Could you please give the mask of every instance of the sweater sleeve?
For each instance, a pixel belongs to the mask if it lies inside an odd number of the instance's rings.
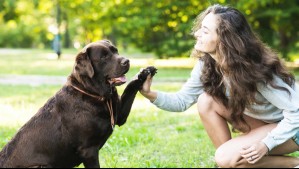
[[[202,61],[198,61],[195,65],[191,73],[191,76],[179,91],[175,93],[157,92],[157,99],[152,103],[155,105],[159,108],[167,111],[178,112],[182,112],[186,110],[194,104],[197,100],[200,94],[202,94],[204,90],[201,82],[200,79],[203,63]]]
[[[285,87],[290,93],[286,92],[286,91],[273,88],[271,85],[259,84],[258,87],[259,92],[272,104],[282,111],[284,117],[273,130],[269,132],[267,136],[261,141],[265,143],[269,150],[271,150],[275,147],[285,142],[294,136],[299,130],[299,89],[297,83],[292,87],[283,82],[283,80],[276,76],[274,76],[274,81],[278,86]]]

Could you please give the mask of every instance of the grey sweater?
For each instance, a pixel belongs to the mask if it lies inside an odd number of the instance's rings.
[[[291,95],[290,95],[285,91],[273,88],[269,85],[263,84],[258,84],[258,92],[256,95],[256,99],[264,104],[254,104],[250,106],[250,111],[246,109],[244,113],[249,116],[269,123],[278,123],[277,127],[275,128],[262,140],[270,150],[279,145],[285,142],[294,136],[299,130],[299,88],[296,83],[292,88],[285,83],[278,77],[274,75],[274,80],[277,85],[287,88],[290,91]],[[183,86],[179,92],[173,93],[157,92],[157,99],[152,103],[159,108],[167,111],[178,112],[182,112],[186,110],[190,107],[197,102],[198,97],[204,92],[203,84],[200,80],[201,75],[203,66],[203,62],[199,61],[194,67],[191,73],[191,76],[188,80]]]

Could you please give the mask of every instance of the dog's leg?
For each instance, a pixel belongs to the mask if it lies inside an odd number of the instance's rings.
[[[98,149],[93,147],[86,149],[84,149],[80,151],[83,162],[85,168],[100,168]]]
[[[151,66],[144,69],[138,74],[138,78],[134,80],[133,80],[128,84],[123,93],[120,100],[121,104],[121,107],[118,113],[118,116],[116,124],[120,126],[124,124],[126,121],[129,114],[130,113],[133,102],[138,91],[140,90],[148,75],[151,74],[151,76],[154,76],[156,73],[157,69],[154,67]]]
[[[83,163],[85,168],[100,168],[100,164],[99,163],[98,158],[99,157],[95,158],[84,159],[84,162]]]

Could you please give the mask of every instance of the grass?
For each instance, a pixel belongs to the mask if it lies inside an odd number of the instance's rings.
[[[138,94],[127,122],[124,126],[115,128],[115,131],[103,148],[100,151],[100,158],[101,166],[105,168],[121,168],[119,167],[143,168],[147,167],[154,168],[171,167],[175,168],[179,167],[183,168],[196,167],[214,167],[213,157],[214,149],[205,132],[198,116],[195,107],[191,107],[188,111],[181,113],[172,113],[163,111],[157,108]],[[35,86],[35,87],[23,85],[19,86],[7,85],[0,85],[1,90],[0,95],[1,114],[0,124],[0,148],[2,148],[14,135],[19,128],[46,102],[48,98],[55,94],[61,86]],[[165,91],[176,91],[181,87],[182,83],[172,83],[167,89],[163,84],[153,84],[154,88]],[[122,93],[124,86],[119,87],[119,93]]]
[[[174,113],[161,110],[157,108],[139,94],[138,93],[127,122],[124,126],[115,128],[115,131],[101,150],[99,156],[101,167],[108,168],[172,168],[207,168],[216,167],[213,158],[215,150],[206,133],[200,120],[195,106],[182,113]],[[0,85],[0,149],[12,138],[19,128],[31,118],[45,102],[62,87],[58,85],[44,85],[40,86],[18,85]],[[56,60],[54,54],[49,50],[18,50],[0,49],[0,75],[36,75],[59,76],[68,76],[73,68],[74,60],[77,51],[71,50],[64,52],[62,59]],[[140,69],[149,65],[154,65],[158,68],[158,72],[153,83],[153,88],[160,91],[173,92],[179,90],[183,83],[189,76],[192,67],[194,63],[194,59],[184,59],[154,60],[150,54],[145,55],[136,53],[125,53],[124,55],[131,60],[131,68],[127,75],[128,78],[132,78]],[[299,77],[299,70],[294,68],[294,73]],[[125,85],[117,88],[121,94]],[[165,83],[156,83],[154,82],[168,82],[166,87]]]
[[[18,86],[12,85],[0,85],[1,90],[0,91],[0,105],[1,109],[0,114],[1,116],[0,121],[0,125],[11,126],[18,126],[22,124],[28,120],[32,115],[32,113],[37,112],[37,107],[41,107],[50,97],[52,94],[53,96],[60,86],[34,86],[16,85]]]
[[[204,129],[199,117],[195,105],[185,112],[179,113],[166,112],[157,108],[138,94],[132,108],[132,111],[125,125],[120,127],[116,127],[114,132],[102,149],[99,152],[99,158],[102,168],[211,168],[216,167],[213,158],[215,150]],[[1,110],[0,115],[0,150],[12,138],[20,127],[35,114],[40,107],[52,96],[59,90],[61,86],[34,86],[20,85],[16,86],[12,85],[0,85],[0,101]],[[182,83],[172,83],[167,87],[160,83],[154,83],[152,88],[169,92],[177,91],[181,87]],[[124,86],[122,86],[117,89],[122,93]],[[81,164],[78,168],[84,167]],[[298,153],[293,154],[298,156]]]
[[[108,168],[133,167],[131,168],[160,167],[180,167],[184,168],[195,167],[214,167],[213,157],[214,149],[205,132],[201,123],[195,107],[192,107],[187,111],[183,113],[171,113],[163,111],[155,107],[148,101],[138,94],[127,122],[124,126],[115,128],[115,131],[101,150],[99,156],[101,167]],[[56,85],[31,86],[25,85],[0,85],[0,105],[1,109],[0,114],[0,149],[12,138],[19,128],[31,118],[45,102],[59,90],[62,86]],[[51,51],[35,50],[4,50],[0,56],[0,75],[37,75],[60,76],[67,76],[71,72],[76,52],[72,51],[66,51],[61,60],[57,60]],[[188,61],[179,59],[165,60],[153,60],[149,54],[144,57],[136,57],[140,54],[132,54],[130,53],[125,56],[131,60],[131,68],[127,75],[128,78],[132,78],[141,68],[150,65],[154,65],[158,68],[158,72],[153,83],[153,87],[158,90],[169,91],[177,91],[188,77],[192,66],[192,59]],[[155,83],[155,81],[172,81],[167,87],[160,83]],[[125,86],[118,87],[121,94]]]
[[[65,50],[60,60],[56,60],[56,55],[50,50],[42,50],[20,49],[0,49],[0,75],[5,75],[9,74],[16,75],[36,75],[59,76],[68,76],[71,72],[73,68],[75,56],[78,51],[74,50]],[[188,77],[193,66],[196,61],[192,58],[186,59],[180,59],[174,58],[161,60],[157,60],[153,59],[153,56],[149,54],[136,53],[132,54],[129,50],[128,53],[120,51],[121,54],[131,60],[131,68],[127,75],[130,78],[134,76],[140,69],[150,65],[157,66],[159,75],[155,77],[156,80],[161,81],[185,81]],[[291,69],[295,76],[299,78],[299,66]]]
[[[72,71],[76,54],[76,51],[70,50],[71,51],[66,51],[60,60],[57,60],[55,54],[50,51],[46,50],[32,50],[26,49],[20,50],[8,50],[0,49],[0,68],[0,75],[36,75],[59,76],[68,76]],[[193,59],[180,59],[160,60],[156,60],[152,59],[150,55],[145,55],[146,58],[135,58],[136,53],[132,59],[132,54],[123,54],[131,60],[131,66],[130,70],[127,74],[127,77],[131,78],[135,76],[141,69],[151,65],[155,65],[158,69],[159,75],[156,80],[173,81],[185,81],[190,72],[193,65],[195,63]]]

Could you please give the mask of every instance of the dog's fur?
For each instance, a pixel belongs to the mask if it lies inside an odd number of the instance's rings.
[[[126,87],[121,97],[119,97],[115,86],[125,83],[123,75],[129,70],[129,60],[119,55],[116,47],[106,40],[90,43],[77,55],[74,68],[65,85],[51,98],[46,103],[17,133],[11,141],[4,147],[0,153],[0,168],[30,167],[74,167],[83,163],[85,167],[100,167],[98,156],[99,151],[113,132],[113,122],[119,126],[123,125],[126,121],[131,109],[136,94],[149,74],[153,76],[156,72],[155,67],[149,67],[140,72],[136,79],[132,80]],[[109,104],[111,100],[114,120],[110,117]]]

